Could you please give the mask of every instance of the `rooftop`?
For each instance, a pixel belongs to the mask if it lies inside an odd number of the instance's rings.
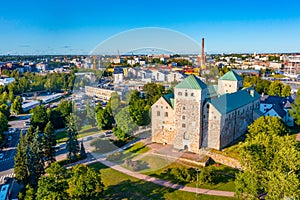
[[[260,96],[253,88],[254,93],[254,96],[251,96],[249,91],[253,89],[247,88],[234,93],[224,94],[217,98],[213,99],[210,100],[211,104],[222,114],[225,114],[230,112],[241,107],[254,101],[260,98]]]
[[[221,77],[220,78],[219,80],[224,80],[235,81],[239,81],[243,80],[243,78],[239,76],[236,72],[232,71],[230,71],[228,72]]]
[[[163,95],[163,97],[173,109],[174,107],[174,94],[172,93],[170,94]]]
[[[190,75],[178,84],[174,87],[180,89],[194,89],[201,90],[207,88],[207,85],[203,82],[197,77],[194,75]]]

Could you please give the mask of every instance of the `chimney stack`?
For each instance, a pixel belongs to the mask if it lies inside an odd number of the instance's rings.
[[[206,61],[205,60],[205,56],[204,43],[204,38],[202,38],[202,43],[201,56],[201,66],[205,66]]]

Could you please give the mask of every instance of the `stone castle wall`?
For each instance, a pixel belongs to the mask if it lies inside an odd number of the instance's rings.
[[[151,114],[152,132],[152,141],[158,143],[160,143],[173,144],[174,140],[174,129],[175,131],[174,122],[174,111],[170,105],[165,101],[163,97],[162,97],[152,106],[151,110]]]
[[[174,148],[179,149],[185,149],[189,151],[197,153],[199,151],[201,140],[201,127],[202,105],[202,90],[197,90],[175,89],[175,103],[174,107],[175,111],[175,129]]]

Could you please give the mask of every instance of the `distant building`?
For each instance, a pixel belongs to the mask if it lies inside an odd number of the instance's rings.
[[[112,90],[106,89],[95,87],[89,86],[85,86],[85,92],[87,96],[96,97],[102,100],[107,101],[110,99],[112,93],[116,91]]]
[[[13,78],[1,78],[0,81],[0,85],[7,85],[15,81],[15,79]]]
[[[123,68],[119,67],[115,67],[114,69],[113,76],[114,80],[114,84],[119,84],[123,83],[124,79],[124,72]]]
[[[260,97],[258,93],[252,88],[248,88],[242,89],[242,78],[235,73],[231,71],[220,78],[217,86],[208,86],[197,77],[193,75],[190,75],[174,87],[174,93],[162,96],[151,108],[152,120],[152,141],[158,143],[171,144],[176,149],[181,149],[193,152],[198,153],[200,148],[207,148],[222,149],[246,132],[249,125],[256,119],[261,116],[261,112],[259,111]]]

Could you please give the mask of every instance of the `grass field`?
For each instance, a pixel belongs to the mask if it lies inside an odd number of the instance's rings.
[[[160,200],[164,199],[171,200],[191,200],[197,199],[204,200],[222,200],[233,199],[233,198],[213,196],[209,195],[202,195],[198,194],[196,197],[196,194],[172,189],[165,187],[159,186],[155,184],[147,182],[134,178],[110,168],[108,168],[100,163],[95,163],[90,165],[92,167],[97,170],[100,170],[102,181],[105,185],[105,189],[103,193],[105,199],[133,199],[131,200],[140,199],[156,199]]]
[[[170,162],[170,160],[166,160],[160,157],[156,156],[149,155],[141,159],[142,160],[146,162],[147,162],[150,167],[149,169],[146,169],[142,171],[141,172],[150,176],[151,176],[166,180],[170,180],[171,182],[178,183],[178,180],[175,179],[167,173],[165,172],[169,169],[174,168],[188,168],[190,167],[186,165],[181,163],[175,162]],[[235,188],[234,183],[234,179],[235,175],[238,171],[238,170],[222,165],[216,164],[218,165],[212,165],[205,168],[199,167],[197,167],[201,170],[202,169],[212,168],[212,169],[216,175],[216,184],[199,184],[198,186],[207,189],[213,189],[229,191],[234,191]],[[196,187],[197,185],[196,182],[181,182],[181,184],[192,187]]]

